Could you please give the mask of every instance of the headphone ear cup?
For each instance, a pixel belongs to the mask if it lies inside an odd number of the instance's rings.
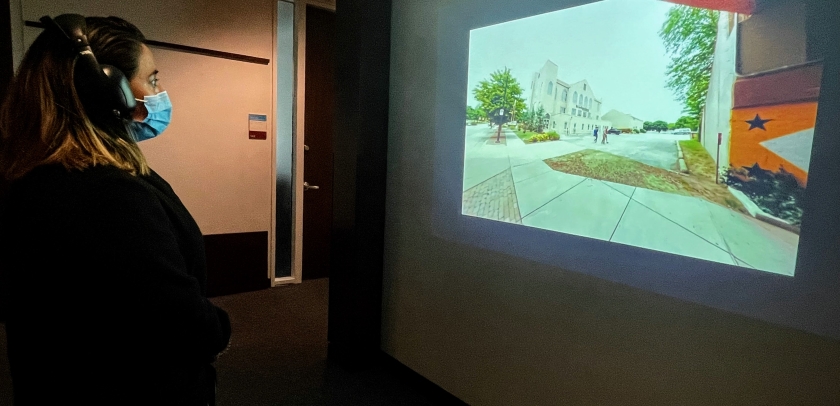
[[[130,119],[136,108],[137,102],[131,90],[128,79],[121,70],[113,66],[102,64],[101,67],[103,74],[103,91],[102,96],[106,105],[119,113],[119,117],[123,119]]]
[[[67,40],[69,45],[76,51],[78,56],[74,70],[74,84],[78,95],[88,115],[101,118],[112,119],[129,119],[136,108],[136,102],[130,89],[128,80],[120,70],[112,66],[99,64],[90,47],[86,35],[86,22],[83,16],[76,14],[63,14],[52,19],[47,16],[40,18],[47,29],[52,30]]]
[[[95,60],[91,61],[92,57],[82,56],[77,61],[75,84],[78,94],[88,114],[95,117],[130,119],[136,107],[136,101],[130,88],[129,81],[119,69],[110,65],[98,65]]]

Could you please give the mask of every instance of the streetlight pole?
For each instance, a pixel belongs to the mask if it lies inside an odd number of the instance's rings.
[[[499,119],[497,138],[496,143],[500,143],[500,139],[501,135],[503,122],[504,120],[507,101],[507,93],[508,79],[507,81],[508,71],[505,65],[504,77],[503,75],[504,86],[503,101],[502,100],[501,116]]]

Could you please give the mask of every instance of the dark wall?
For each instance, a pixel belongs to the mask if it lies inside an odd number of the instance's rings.
[[[6,94],[6,90],[10,80],[13,76],[13,61],[11,35],[10,1],[0,1],[0,102],[4,99]]]
[[[257,232],[204,235],[207,269],[207,297],[223,296],[271,288],[271,280],[266,273],[268,266],[268,231]]]
[[[331,356],[353,355],[364,356],[379,352],[380,335],[385,204],[386,164],[387,154],[391,0],[339,0],[337,4],[336,14],[337,84],[335,148],[333,256],[330,273],[330,288],[329,339]]]

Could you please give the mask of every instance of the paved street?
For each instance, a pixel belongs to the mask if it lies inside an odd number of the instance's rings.
[[[594,135],[569,135],[561,136],[562,140],[586,148],[600,150],[624,157],[656,167],[668,170],[676,170],[678,153],[675,141],[690,139],[690,135],[679,135],[651,132],[640,134],[610,134],[607,138],[610,144],[601,144],[602,135],[599,130],[598,143],[593,143]]]
[[[609,145],[591,143],[593,137],[565,138],[560,141],[525,145],[513,132],[505,131],[505,144],[489,142],[491,130],[485,125],[468,127],[466,132],[463,213],[469,215],[610,241],[723,263],[742,266],[785,275],[793,275],[798,244],[797,235],[699,198],[672,194],[603,181],[555,171],[542,160],[594,147],[620,155],[636,154],[642,162],[664,161],[665,144],[675,148],[673,134],[654,134],[650,139],[655,146],[647,148],[641,134],[611,135]]]

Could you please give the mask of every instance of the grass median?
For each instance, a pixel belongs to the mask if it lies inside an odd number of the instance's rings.
[[[701,198],[742,213],[748,213],[744,207],[728,190],[724,185],[715,184],[713,178],[710,182],[706,177],[685,176],[663,169],[650,166],[634,160],[602,151],[587,149],[582,151],[544,160],[552,169],[562,172],[590,178],[670,193]]]
[[[698,177],[702,177],[706,179],[714,182],[716,178],[716,164],[714,160],[701,143],[695,140],[678,141],[683,153],[685,162],[691,175]]]
[[[528,142],[528,140],[533,136],[538,134],[535,132],[526,131],[514,130],[515,134],[524,142]]]

